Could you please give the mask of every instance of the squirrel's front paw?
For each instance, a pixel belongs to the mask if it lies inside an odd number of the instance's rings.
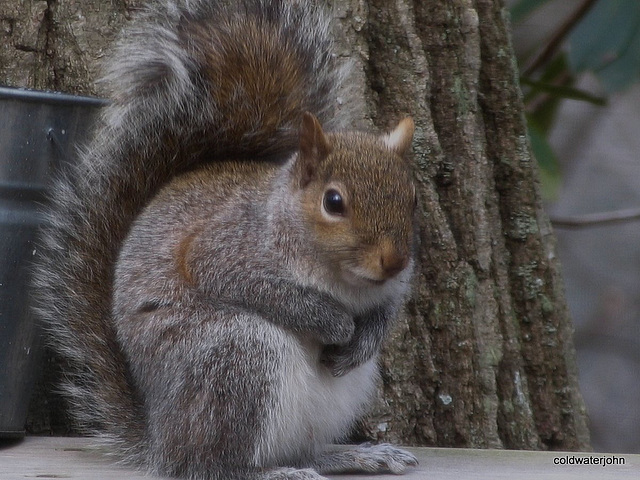
[[[353,317],[346,312],[338,309],[331,309],[323,318],[327,320],[318,326],[318,340],[325,345],[345,345],[349,343],[353,336],[355,331],[355,323]]]
[[[344,375],[356,367],[363,363],[350,346],[328,345],[321,351],[320,362],[329,369],[334,377],[338,377]]]

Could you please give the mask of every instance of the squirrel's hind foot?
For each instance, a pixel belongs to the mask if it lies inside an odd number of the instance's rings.
[[[368,473],[381,473],[390,472],[394,474],[403,474],[408,467],[417,466],[418,462],[415,456],[409,452],[388,444],[374,444],[366,443],[349,449],[327,452],[317,459],[314,466],[317,470],[325,474],[334,473],[349,473],[353,472]]]

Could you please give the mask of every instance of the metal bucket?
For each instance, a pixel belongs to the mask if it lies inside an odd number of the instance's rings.
[[[76,146],[86,138],[98,110],[105,102],[100,99],[37,91],[0,87],[0,438],[22,437],[40,350],[40,337],[37,322],[29,308],[30,264],[35,253],[37,230],[42,220],[39,210],[45,203],[47,187],[58,168],[76,158]]]

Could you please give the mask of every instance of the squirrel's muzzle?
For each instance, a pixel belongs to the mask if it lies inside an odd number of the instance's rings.
[[[406,254],[401,254],[397,252],[383,252],[380,258],[380,269],[385,279],[391,278],[395,276],[405,269],[409,263],[409,256]]]
[[[367,275],[373,282],[383,282],[396,276],[408,267],[410,260],[409,248],[398,247],[395,243],[388,239],[384,239],[370,250],[367,255],[364,266],[368,273]]]

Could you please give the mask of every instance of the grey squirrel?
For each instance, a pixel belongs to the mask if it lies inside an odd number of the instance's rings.
[[[164,0],[146,6],[123,34],[105,77],[112,101],[76,167],[55,185],[36,276],[37,308],[48,324],[54,344],[72,367],[66,390],[80,425],[110,442],[123,459],[154,473],[192,479],[322,479],[322,473],[352,471],[400,473],[417,462],[412,454],[389,445],[364,445],[331,451],[329,444],[346,436],[355,419],[364,412],[377,380],[376,361],[380,346],[408,291],[413,262],[416,193],[409,164],[403,157],[411,143],[414,127],[410,118],[403,119],[391,133],[381,135],[344,131],[354,118],[344,100],[344,69],[338,67],[332,50],[327,13],[311,2],[288,0],[244,0],[233,2],[203,0]]]

